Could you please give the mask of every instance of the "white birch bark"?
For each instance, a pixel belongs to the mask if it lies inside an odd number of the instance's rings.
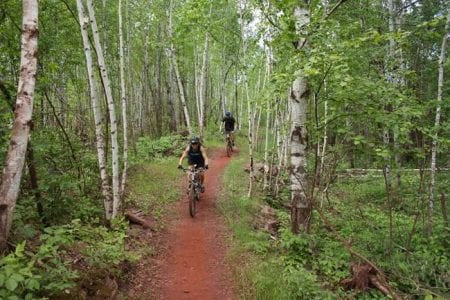
[[[23,13],[21,43],[21,52],[20,69],[14,120],[12,130],[11,139],[4,167],[0,190],[0,251],[4,251],[7,247],[7,241],[12,223],[13,214],[19,193],[22,174],[27,148],[29,135],[32,124],[32,116],[37,67],[38,25],[38,0],[22,0]]]
[[[202,66],[200,78],[199,98],[200,112],[199,126],[200,136],[202,140],[203,138],[204,133],[205,115],[205,107],[206,85],[206,71],[208,54],[209,36],[208,30],[205,34],[205,42],[202,60]]]
[[[307,196],[307,190],[308,186],[307,182],[306,159],[306,143],[307,131],[306,127],[308,96],[309,92],[307,79],[303,74],[302,70],[299,70],[298,77],[294,80],[289,98],[291,114],[290,154],[291,168],[291,213],[292,233],[298,233],[301,231],[305,232],[309,229],[311,214],[311,204]],[[306,4],[302,7],[297,7],[294,12],[296,19],[296,26],[297,30],[310,22],[309,11]],[[307,42],[304,40],[300,40],[299,45]]]
[[[125,188],[127,176],[128,160],[128,145],[127,112],[126,86],[125,81],[124,53],[123,30],[122,5],[122,0],[119,0],[118,10],[119,20],[119,40],[120,72],[120,88],[122,108],[123,137],[123,168],[121,182],[120,194],[123,195]]]
[[[186,124],[190,135],[194,134],[193,133],[190,119],[186,102],[186,98],[179,70],[177,61],[175,48],[173,42],[172,16],[172,12],[173,8],[172,6],[173,2],[171,0],[169,6],[170,4],[169,11],[169,20],[168,33],[170,41],[170,48],[171,58],[174,69],[177,82],[181,101],[185,118]]]
[[[101,182],[101,186],[105,212],[105,218],[110,221],[111,217],[111,212],[112,204],[111,191],[106,166],[105,145],[102,127],[103,125],[101,110],[101,106],[99,101],[92,59],[91,49],[89,41],[87,28],[89,19],[86,17],[83,5],[81,0],[77,0],[77,7],[80,26],[83,43],[90,90],[90,94],[92,109],[94,118],[97,153]]]
[[[435,130],[433,139],[432,143],[431,156],[430,186],[430,192],[428,210],[428,225],[427,232],[430,237],[432,232],[433,222],[434,200],[435,185],[436,169],[436,159],[438,148],[438,131],[440,123],[441,113],[442,94],[443,90],[444,78],[444,67],[446,60],[446,55],[448,42],[448,38],[450,23],[450,5],[447,9],[447,17],[443,39],[442,38],[441,51],[439,60],[438,75],[438,84],[437,101],[435,119],[434,130]]]
[[[111,87],[100,41],[93,3],[93,0],[87,0],[87,6],[89,14],[95,47],[96,49],[97,57],[106,97],[110,121],[111,148],[112,154],[112,179],[113,201],[113,205],[111,215],[113,219],[117,217],[120,211],[119,179],[119,149],[117,135],[117,125],[115,107]]]
[[[264,173],[263,190],[267,189],[268,185],[268,176],[269,172],[268,157],[269,136],[270,124],[270,115],[271,109],[270,105],[267,105],[266,110],[266,127],[265,138],[264,157]]]
[[[197,120],[199,125],[201,121],[201,115],[200,111],[201,107],[200,100],[200,88],[198,72],[198,56],[197,45],[195,45],[194,48],[194,85],[195,95],[197,114]]]
[[[328,101],[327,98],[324,102],[324,128],[323,135],[324,133],[322,149],[320,157],[321,157],[320,172],[320,176],[322,176],[324,170],[325,160],[326,149],[328,140],[328,136],[327,132],[328,132],[327,128],[328,124]],[[326,81],[324,84],[325,92],[326,90]]]

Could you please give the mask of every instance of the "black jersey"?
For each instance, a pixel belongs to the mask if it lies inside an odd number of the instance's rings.
[[[189,146],[188,155],[188,164],[191,165],[195,165],[198,167],[204,167],[205,165],[205,163],[201,150],[202,145],[200,143],[197,151],[193,151],[195,150],[191,147],[193,146]]]
[[[230,116],[230,117],[225,116],[222,121],[223,122],[225,122],[225,131],[234,131],[235,123],[236,122],[234,118]]]

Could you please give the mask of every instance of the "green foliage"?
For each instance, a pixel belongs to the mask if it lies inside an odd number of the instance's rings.
[[[280,238],[275,241],[269,237],[268,233],[254,230],[253,223],[253,215],[257,212],[258,202],[256,198],[246,198],[246,180],[235,181],[236,176],[249,176],[241,169],[245,158],[242,151],[239,157],[233,159],[227,168],[224,178],[224,189],[220,206],[230,225],[233,230],[235,240],[234,244],[233,255],[239,259],[244,256],[252,262],[244,267],[236,261],[234,273],[241,283],[241,294],[247,298],[266,299],[334,299],[333,294],[323,289],[319,278],[315,271],[320,267],[312,264],[311,256],[321,245],[317,244],[315,249],[311,246],[313,240],[317,237],[297,236],[292,234],[286,227],[282,228]],[[336,281],[349,273],[343,271],[347,260],[343,253],[336,257],[328,257],[336,247],[336,243],[331,245],[335,248],[327,249],[325,244],[318,255],[321,260],[329,260],[319,262],[329,268],[324,271],[325,275],[331,273],[329,277]],[[284,212],[280,211],[279,215],[283,225],[289,226],[287,216]]]
[[[139,138],[136,144],[136,149],[137,153],[133,159],[133,161],[140,162],[147,162],[151,160],[175,155],[176,156],[181,155],[181,153],[184,149],[186,144],[186,140],[182,136],[178,135],[170,135],[168,136],[164,136],[158,139],[153,139],[149,137],[143,137]]]
[[[75,285],[74,281],[78,276],[77,272],[71,270],[69,264],[65,259],[65,251],[60,247],[67,245],[73,241],[69,231],[64,228],[47,228],[46,233],[41,236],[41,244],[36,252],[25,251],[25,241],[17,245],[15,252],[3,257],[0,261],[0,296],[4,299],[34,299],[39,296],[57,294],[66,289]]]
[[[113,220],[112,230],[102,226],[82,225],[79,221],[74,220],[71,225],[71,230],[74,236],[81,241],[80,250],[90,267],[99,270],[108,270],[108,272],[117,274],[120,270],[120,263],[124,261],[135,261],[138,257],[132,253],[126,251],[125,247],[126,231],[128,223],[121,219]]]
[[[88,273],[88,268],[99,270],[104,270],[117,276],[120,272],[120,264],[124,261],[134,262],[138,257],[125,249],[125,243],[127,223],[122,220],[116,220],[112,225],[112,229],[97,225],[83,224],[78,220],[74,220],[70,225],[46,227],[40,237],[40,246],[25,249],[25,241],[18,244],[15,251],[0,260],[0,298],[5,299],[34,299],[51,295],[57,295],[75,286],[80,279]],[[85,263],[82,274],[75,270],[73,257],[80,257]]]
[[[368,176],[364,178],[350,178],[340,180],[331,190],[333,210],[327,216],[345,238],[352,241],[352,246],[375,262],[390,275],[390,280],[396,288],[409,295],[424,296],[423,290],[432,290],[438,294],[444,295],[448,287],[447,277],[450,266],[448,248],[449,233],[438,216],[441,212],[436,206],[435,229],[430,239],[424,236],[425,225],[423,216],[417,218],[418,205],[423,205],[417,193],[419,182],[419,175],[413,174],[403,174],[401,187],[393,187],[393,248],[389,251],[389,220],[385,194],[383,177]],[[438,180],[444,182],[446,181],[444,173]],[[448,192],[448,187],[440,187],[441,191]],[[419,286],[422,291],[416,291]],[[319,230],[320,224],[315,229]]]

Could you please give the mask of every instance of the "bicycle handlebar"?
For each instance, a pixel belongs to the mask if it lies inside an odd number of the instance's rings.
[[[198,171],[196,172],[202,171],[206,171],[207,169],[202,167],[198,168],[190,169],[192,168],[187,168],[181,167],[183,168],[179,169],[185,172],[191,172],[195,171],[193,172]]]

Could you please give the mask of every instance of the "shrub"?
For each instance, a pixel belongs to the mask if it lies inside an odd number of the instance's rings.
[[[169,136],[164,136],[156,140],[154,140],[148,137],[143,137],[139,138],[136,144],[136,156],[132,159],[136,162],[143,161],[148,161],[157,158],[161,158],[166,156],[181,155],[181,152],[185,146],[184,138],[179,135],[171,135]]]

